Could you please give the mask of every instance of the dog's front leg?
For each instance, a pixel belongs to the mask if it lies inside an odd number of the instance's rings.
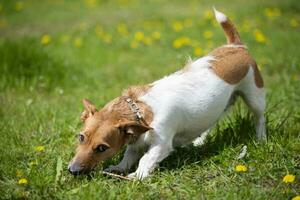
[[[141,151],[137,146],[133,145],[128,145],[126,150],[124,154],[124,156],[122,160],[119,164],[114,166],[110,166],[103,171],[109,172],[124,173],[130,170],[131,167],[137,162],[140,157],[141,153]]]
[[[147,177],[155,168],[159,163],[160,162],[169,155],[172,150],[172,146],[171,144],[169,145],[165,143],[160,143],[151,146],[148,151],[140,160],[139,165],[137,169],[134,173],[129,174],[128,177],[133,179],[137,179],[141,180]]]

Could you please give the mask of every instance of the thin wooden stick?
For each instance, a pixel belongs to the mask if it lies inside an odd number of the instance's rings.
[[[131,179],[127,177],[116,174],[111,173],[103,171],[102,173],[106,175],[112,176],[113,177],[122,179],[126,180],[131,181]]]

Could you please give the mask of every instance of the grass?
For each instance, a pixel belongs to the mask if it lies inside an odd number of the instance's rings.
[[[148,83],[181,68],[189,55],[193,58],[206,53],[225,42],[224,33],[211,17],[211,9],[213,5],[209,0],[197,1],[160,1],[156,0],[141,2],[136,0],[100,1],[29,1],[0,1],[0,136],[0,199],[162,199],[290,199],[300,194],[300,94],[299,90],[300,66],[299,32],[300,28],[300,5],[297,0],[249,1],[214,1],[214,5],[234,19],[244,41],[259,64],[266,83],[268,108],[266,112],[267,122],[268,144],[258,144],[255,139],[252,116],[244,105],[240,102],[217,124],[205,145],[197,148],[190,146],[176,149],[160,166],[148,180],[131,182],[105,177],[101,174],[102,165],[89,177],[82,176],[74,178],[66,170],[69,161],[74,153],[76,142],[75,135],[81,128],[79,117],[82,110],[81,99],[87,97],[100,107],[113,98],[120,95],[121,91],[130,85]],[[173,48],[173,41],[181,37],[188,37],[189,42],[178,48]],[[236,159],[243,145],[248,145],[248,155],[242,160]],[[105,163],[103,167],[117,163],[123,157],[121,153]],[[283,177],[289,173],[297,177],[294,182],[287,184],[283,182]],[[248,171],[243,173],[234,170],[237,164],[247,165]],[[137,40],[136,32],[142,32],[147,39]],[[46,34],[51,38],[42,45],[41,40]],[[27,180],[28,184],[17,184],[22,177]],[[36,151],[37,146],[44,146],[44,151]],[[193,55],[195,48],[200,48],[197,55]],[[161,36],[151,36],[156,30]]]

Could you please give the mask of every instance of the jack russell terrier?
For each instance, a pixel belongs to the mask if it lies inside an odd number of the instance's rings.
[[[141,86],[135,86],[125,90],[121,96],[116,98],[99,110],[90,102],[84,98],[83,102],[85,109],[81,116],[84,126],[78,137],[79,141],[76,153],[68,168],[72,174],[78,174],[92,170],[99,162],[111,157],[121,150],[123,146],[128,145],[122,160],[118,165],[109,167],[106,171],[111,172],[124,173],[129,171],[133,165],[139,161],[138,167],[136,171],[128,175],[129,178],[144,180],[157,167],[159,163],[169,155],[175,147],[192,143],[197,144],[202,144],[210,129],[222,115],[228,106],[233,104],[237,96],[241,96],[253,112],[256,118],[256,134],[258,140],[266,140],[264,111],[265,107],[265,94],[263,80],[256,63],[241,40],[239,34],[231,21],[222,13],[214,9],[216,19],[224,30],[228,43],[214,50],[206,56],[190,62],[181,70],[174,73],[150,84]]]

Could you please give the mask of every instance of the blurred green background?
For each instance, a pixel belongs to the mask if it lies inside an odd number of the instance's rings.
[[[60,199],[142,199],[290,199],[300,194],[300,138],[299,134],[300,110],[300,94],[299,90],[300,70],[300,0],[256,0],[250,1],[242,0],[222,1],[196,0],[184,1],[150,0],[146,1],[132,0],[55,0],[33,1],[0,0],[0,150],[0,199],[39,199],[43,198]],[[89,98],[99,107],[120,94],[122,90],[132,85],[149,83],[181,68],[186,62],[189,56],[193,59],[200,57],[226,42],[222,29],[215,21],[212,10],[213,6],[225,13],[234,21],[240,33],[242,40],[256,59],[264,77],[267,93],[268,108],[267,113],[268,144],[257,144],[254,137],[253,120],[245,107],[239,102],[232,112],[217,125],[207,143],[202,147],[195,148],[190,146],[177,149],[150,178],[142,182],[128,182],[104,177],[101,173],[101,165],[91,178],[79,177],[75,178],[68,174],[66,167],[74,152],[76,143],[75,135],[81,128],[79,117],[82,110],[81,98]],[[248,146],[249,154],[243,161],[235,159],[244,143]],[[247,166],[248,171],[243,174],[234,170],[239,163]],[[283,182],[283,177],[288,174],[295,176],[295,180],[290,183]],[[103,165],[116,164],[121,159],[122,153]]]

